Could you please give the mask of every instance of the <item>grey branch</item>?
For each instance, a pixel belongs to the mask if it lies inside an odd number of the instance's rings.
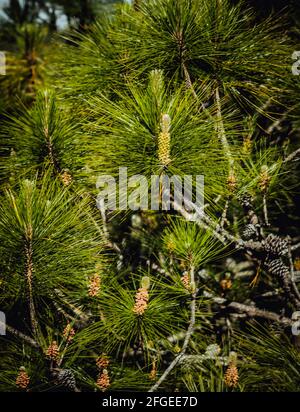
[[[119,254],[121,254],[121,250],[118,245],[110,240],[110,237],[109,232],[107,226],[106,210],[105,207],[104,199],[100,199],[102,200],[97,201],[97,206],[99,209],[101,214],[103,231],[104,238],[106,241],[108,247],[109,247]]]
[[[25,249],[26,259],[25,272],[24,274],[26,282],[27,288],[27,296],[31,325],[33,334],[37,339],[39,332],[39,328],[36,311],[34,302],[33,293],[33,258],[32,235],[32,228],[30,224],[26,230],[26,242]]]
[[[236,302],[230,302],[226,307],[229,308],[240,313],[245,313],[249,317],[256,317],[265,319],[273,321],[282,324],[286,326],[291,326],[293,322],[292,319],[285,317],[273,312],[260,309],[254,306],[251,306]],[[227,300],[222,298],[215,298],[214,301],[219,304],[226,304]]]
[[[39,344],[33,339],[30,337],[21,332],[14,328],[6,324],[0,319],[0,325],[4,325],[5,326],[7,331],[13,335],[23,340],[32,346],[36,348],[40,348]]]
[[[300,154],[300,148],[299,148],[293,152],[284,159],[283,163],[286,163],[291,161],[295,158]]]
[[[190,278],[191,282],[190,282],[192,290],[191,296],[192,300],[190,307],[190,321],[181,351],[180,352],[171,363],[158,380],[151,388],[148,392],[155,392],[158,388],[165,380],[171,372],[177,365],[185,354],[189,344],[191,337],[193,333],[195,324],[196,316],[196,294],[197,292],[195,286],[195,280],[194,267],[192,267],[190,271]]]

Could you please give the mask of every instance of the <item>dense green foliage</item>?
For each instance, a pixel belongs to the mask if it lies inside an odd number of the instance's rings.
[[[300,309],[298,212],[299,168],[299,80],[291,73],[292,53],[297,49],[298,23],[284,14],[261,17],[241,1],[217,0],[142,0],[120,5],[104,13],[97,2],[87,2],[91,7],[84,15],[80,7],[84,2],[42,1],[39,5],[49,18],[48,24],[41,23],[35,9],[8,8],[9,23],[3,23],[3,34],[11,26],[19,28],[13,35],[16,47],[8,54],[7,75],[0,78],[0,184],[0,308],[7,317],[7,335],[0,338],[0,391],[70,390],[75,391],[112,390],[227,391],[299,391],[299,338],[292,333],[293,313]],[[146,210],[106,211],[97,201],[96,181],[103,174],[118,178],[120,167],[127,167],[128,177],[143,175],[150,181],[151,177],[204,175],[204,211],[194,208],[195,215],[172,202],[172,210]],[[70,24],[78,28],[52,35],[56,28],[55,9],[64,11]]]

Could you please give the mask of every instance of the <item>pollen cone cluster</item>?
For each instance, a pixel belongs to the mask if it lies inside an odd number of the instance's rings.
[[[261,167],[261,171],[260,172],[258,185],[260,190],[263,192],[266,192],[269,186],[271,180],[271,176],[270,176],[268,171],[268,167],[264,165],[264,166]]]
[[[230,192],[234,192],[237,187],[237,179],[233,171],[231,171],[228,177],[227,182],[228,188]]]
[[[103,369],[103,370],[99,375],[96,383],[99,388],[103,391],[107,390],[108,389],[110,385],[110,381],[109,374],[107,369]]]
[[[143,315],[148,306],[149,294],[147,289],[142,287],[140,288],[139,288],[136,294],[135,303],[133,310],[135,314],[139,315]]]
[[[51,360],[57,360],[59,356],[59,349],[56,341],[53,341],[48,348],[46,352],[46,356]]]
[[[161,131],[158,137],[158,158],[161,165],[166,166],[171,162],[170,155],[170,139],[171,141],[170,133],[170,121],[171,123],[170,117],[167,113],[162,115],[161,126]]]
[[[157,366],[156,361],[153,361],[152,366],[152,368],[149,374],[149,379],[154,380],[156,379],[157,373]]]
[[[251,152],[252,144],[251,136],[246,136],[244,139],[243,143],[242,152],[245,154],[249,154]]]
[[[220,285],[222,289],[222,290],[226,290],[231,289],[232,285],[232,281],[229,279],[223,279],[220,281]]]
[[[75,332],[74,328],[72,328],[71,324],[67,324],[67,325],[64,330],[63,332],[63,336],[66,340],[67,342],[71,342],[75,334]]]
[[[186,289],[190,289],[190,279],[189,274],[186,270],[181,278],[181,280],[183,284]]]
[[[137,315],[143,315],[148,306],[149,295],[148,290],[150,286],[150,279],[147,277],[143,277],[141,284],[141,286],[138,290],[136,294],[135,300],[135,304],[133,308],[133,312]]]
[[[109,364],[109,360],[107,356],[108,355],[102,354],[101,356],[96,359],[96,364],[99,369],[107,369],[107,368]]]
[[[230,388],[233,388],[237,386],[239,378],[238,371],[235,362],[230,362],[225,373],[224,380],[226,386]]]
[[[26,389],[28,387],[30,380],[30,379],[24,367],[20,367],[18,377],[17,375],[16,382],[16,386],[17,386],[22,389]]]
[[[294,262],[294,267],[296,271],[300,271],[300,258],[298,257],[297,257]]]
[[[99,274],[96,273],[96,274],[91,277],[89,281],[88,290],[88,292],[89,296],[93,297],[97,296],[100,290],[101,283],[101,279]]]
[[[73,180],[71,174],[66,171],[63,171],[60,176],[60,178],[62,182],[65,186],[69,186],[72,182]]]

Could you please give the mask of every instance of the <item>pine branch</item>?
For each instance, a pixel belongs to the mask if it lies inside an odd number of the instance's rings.
[[[107,226],[107,220],[106,215],[105,204],[104,199],[99,200],[101,201],[97,201],[97,206],[99,209],[101,214],[102,220],[103,234],[105,241],[106,239],[107,246],[114,250],[116,252],[120,255],[121,255],[121,250],[118,245],[114,242],[111,241],[110,238],[109,232]]]
[[[157,390],[166,379],[174,368],[175,368],[185,354],[189,344],[192,335],[194,330],[196,315],[196,297],[197,293],[195,284],[195,280],[194,267],[191,267],[190,272],[190,284],[192,289],[191,298],[192,299],[190,307],[190,320],[186,335],[183,344],[182,348],[179,354],[175,358],[164,372],[157,382],[152,386],[149,392],[153,392]]]
[[[8,332],[17,337],[21,339],[33,347],[36,348],[40,349],[40,346],[35,340],[21,332],[6,323],[3,322],[0,317],[0,324],[7,329]]]
[[[206,230],[211,230],[215,238],[220,241],[223,245],[227,246],[228,243],[226,237],[217,230],[213,230],[215,229],[207,223],[203,217],[204,217],[204,210],[200,209],[195,205],[191,202],[189,202],[186,198],[186,202],[185,205],[189,207],[191,206],[195,206],[195,211],[193,214],[186,211],[184,207],[176,202],[175,199],[172,199],[172,203],[175,210],[176,210],[188,221],[192,221],[194,222],[201,227]]]
[[[229,201],[227,198],[225,205],[225,206],[222,213],[220,224],[220,228],[223,229],[225,224],[227,221],[227,216],[229,205]]]
[[[133,7],[135,11],[139,11],[140,9],[141,3],[140,5],[141,1],[142,0],[133,0]]]
[[[291,251],[292,251],[296,250],[300,248],[300,242],[297,243],[291,246]]]
[[[191,80],[190,75],[185,62],[182,63],[182,64],[184,75],[186,87],[189,91],[190,89],[196,101],[198,101],[198,97],[193,86],[193,84]],[[204,107],[202,103],[202,108]]]
[[[175,343],[181,340],[185,339],[186,335],[187,335],[187,331],[182,331],[180,332],[169,336],[165,339],[170,343]],[[202,329],[201,326],[195,326],[192,332],[199,331]]]
[[[194,98],[197,103],[199,100],[198,96],[196,92],[187,66],[185,57],[186,53],[186,47],[184,43],[184,40],[182,30],[177,30],[174,36],[177,42],[179,55],[179,58],[183,72],[186,88],[186,89],[191,91]],[[205,106],[201,101],[201,106],[202,110],[205,110]]]
[[[268,213],[267,204],[266,193],[264,193],[263,196],[263,209],[265,224],[266,226],[270,226],[269,220],[268,217]]]
[[[26,241],[27,243],[25,247],[26,260],[25,271],[25,277],[27,284],[27,290],[29,310],[32,330],[35,337],[37,337],[39,328],[38,327],[38,323],[37,318],[36,311],[33,298],[32,277],[33,273],[33,263],[32,258],[33,260],[32,237],[32,228],[33,227],[29,226],[26,231]]]
[[[283,163],[286,163],[291,161],[295,159],[300,153],[300,148],[299,148],[293,152],[289,155],[283,160]]]
[[[236,302],[232,302],[228,303],[227,299],[221,298],[214,298],[213,301],[218,304],[222,305],[226,304],[226,308],[232,309],[238,312],[245,313],[249,317],[257,318],[261,318],[275,322],[287,326],[291,326],[293,322],[292,319],[279,315],[276,313],[258,308],[254,306],[251,306]]]
[[[294,265],[292,255],[292,251],[291,240],[289,236],[287,240],[288,242],[288,256],[290,267],[290,274],[291,282],[294,292],[299,300],[300,302],[300,293],[295,283],[295,278]]]
[[[49,129],[48,125],[45,125],[44,128],[44,133],[46,141],[50,162],[54,168],[54,169],[59,175],[62,171],[59,165],[56,157],[54,151],[53,144],[51,140],[51,138],[49,134]]]
[[[229,164],[229,174],[233,174],[233,169],[234,161],[231,153],[229,144],[227,139],[224,125],[222,115],[222,111],[220,98],[219,87],[216,87],[215,94],[216,103],[217,109],[217,126],[218,136],[223,148],[226,157],[227,157]]]
[[[281,283],[287,297],[289,297],[292,303],[298,308],[300,307],[300,299],[296,296],[291,287],[290,274],[289,270],[283,261],[281,256],[269,256],[268,243],[261,241],[252,241],[254,240],[244,241],[243,239],[233,236],[223,228],[213,222],[213,220],[204,213],[204,209],[199,208],[197,205],[185,198],[183,199],[186,206],[195,211],[193,215],[188,212],[173,199],[174,209],[180,212],[186,220],[192,220],[201,227],[207,230],[211,231],[212,235],[223,244],[228,246],[233,243],[237,249],[243,249],[248,253],[252,254],[254,253],[258,256],[258,260],[262,262],[264,267],[270,274],[275,276]],[[250,214],[256,222],[257,217],[256,214]],[[265,261],[263,258],[264,254],[266,257]]]
[[[292,107],[284,113],[281,117],[277,119],[267,128],[266,133],[270,135],[272,134],[275,129],[280,131],[282,129],[280,126],[282,122],[286,120],[289,114],[295,107]]]
[[[260,309],[250,306],[236,302],[232,302],[226,307],[236,310],[240,312],[246,313],[249,317],[255,317],[262,318],[276,322],[282,324],[286,326],[291,326],[292,324],[292,320],[288,318],[276,314],[276,313]]]
[[[89,316],[85,313],[78,307],[68,301],[66,297],[60,290],[56,288],[55,291],[55,292],[60,298],[66,306],[68,306],[78,318],[84,324],[88,323],[89,319]]]

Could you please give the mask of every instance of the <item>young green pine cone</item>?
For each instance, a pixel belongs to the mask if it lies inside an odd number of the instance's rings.
[[[160,162],[163,166],[167,166],[171,161],[170,156],[170,139],[171,141],[170,132],[170,122],[171,122],[170,118],[168,114],[163,114],[162,116],[161,127],[161,131],[158,137],[158,158]]]
[[[269,175],[268,168],[265,164],[261,168],[261,172],[260,172],[258,185],[260,190],[263,192],[266,192],[269,186],[271,180],[271,176]]]
[[[228,177],[227,182],[228,188],[230,192],[234,192],[237,187],[237,179],[233,171],[231,171]]]
[[[251,152],[252,144],[251,136],[246,136],[243,141],[243,143],[242,150],[243,154],[249,154]]]

